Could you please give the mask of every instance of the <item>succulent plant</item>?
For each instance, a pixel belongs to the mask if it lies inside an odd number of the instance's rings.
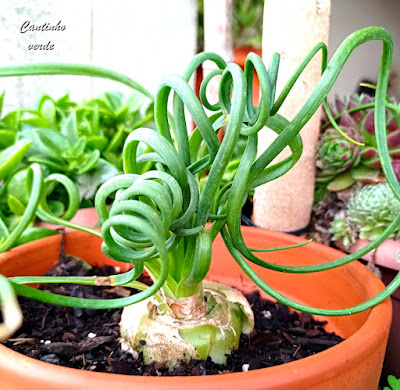
[[[352,227],[350,223],[347,219],[335,219],[331,224],[332,241],[340,240],[343,244],[346,249],[347,249],[354,243],[356,239]]]
[[[358,164],[360,160],[360,150],[359,146],[346,140],[333,128],[329,128],[322,136],[319,144],[317,160],[317,167],[321,169],[319,177],[326,178],[330,178]],[[349,128],[347,132],[351,138],[361,138],[353,128]]]
[[[373,239],[383,232],[388,225],[394,220],[400,211],[400,203],[393,193],[387,182],[374,185],[367,185],[355,192],[354,196],[349,201],[347,209],[348,220],[356,224],[359,228],[360,232],[359,234],[360,238]],[[400,225],[397,231],[400,232]]]
[[[362,164],[372,169],[381,170],[381,165],[378,154],[377,145],[375,134],[374,112],[371,108],[366,116],[360,124],[360,130],[365,140],[366,145],[362,148],[361,157]],[[387,141],[389,150],[389,154],[392,158],[392,165],[395,171],[398,180],[400,180],[400,123],[399,118],[397,118],[391,113],[387,111],[386,119],[387,123],[386,127],[387,131]]]
[[[394,195],[390,187],[386,182],[373,185],[367,185],[356,191],[347,204],[346,215],[335,219],[331,225],[332,241],[341,240],[346,248],[358,238],[373,240],[377,237],[393,222],[400,211],[400,202]],[[390,236],[399,236],[400,232],[400,224]]]
[[[325,111],[323,112],[321,140],[318,147],[316,165],[318,169],[317,174],[317,193],[316,200],[320,201],[321,193],[325,194],[329,191],[342,191],[357,182],[368,184],[384,181],[378,154],[374,120],[374,98],[364,95],[352,95],[342,100],[337,97],[328,105],[333,116],[344,133],[357,142],[365,144],[361,146],[351,146],[350,142],[343,139],[339,133],[334,133]],[[386,108],[386,129],[389,154],[392,159],[392,165],[398,180],[400,180],[400,117]],[[332,146],[332,141],[326,145],[326,140],[332,140],[337,139],[334,144],[341,144],[342,148]],[[347,148],[352,149],[347,154]]]
[[[357,124],[361,122],[366,115],[366,112],[362,110],[358,110],[358,108],[373,103],[374,99],[367,95],[362,94],[360,95],[355,94],[340,98],[336,95],[333,102],[329,102],[328,106],[334,118],[341,118],[343,114],[348,113],[353,121]],[[323,110],[322,115],[322,125],[323,129],[330,126],[330,122],[326,114],[325,110]]]

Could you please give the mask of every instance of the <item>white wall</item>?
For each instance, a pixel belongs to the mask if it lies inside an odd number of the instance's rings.
[[[393,35],[394,45],[394,52],[392,70],[399,75],[393,84],[390,93],[400,99],[400,0],[332,0],[331,16],[329,40],[329,49],[330,57],[346,37],[358,29],[370,26],[378,26],[386,28]],[[331,98],[335,94],[342,95],[346,95],[356,90],[360,79],[368,78],[376,82],[380,62],[381,52],[381,44],[373,41],[365,44],[355,50],[349,59],[331,92]]]
[[[196,52],[196,0],[115,0],[111,2],[103,0],[9,0],[0,2],[0,65],[49,61],[89,63],[110,68],[125,73],[154,92],[162,76],[169,73],[180,73]],[[393,70],[400,75],[400,0],[332,0],[331,20],[329,40],[329,51],[331,56],[342,40],[357,29],[373,25],[385,27],[392,33],[395,45],[394,49]],[[70,89],[73,98],[78,99],[95,94],[102,90],[119,88],[116,83],[95,82],[82,77],[50,77],[0,79],[0,90],[7,89],[6,107],[31,106],[43,91],[58,96]],[[354,51],[330,94],[345,95],[355,90],[361,77],[376,80],[380,58],[380,43],[370,42]],[[20,27],[26,19],[36,24],[48,22],[55,24],[60,20],[67,26],[64,32],[40,32],[20,34]],[[55,45],[55,51],[33,52],[26,49],[30,43],[47,43],[50,39]],[[390,92],[400,98],[400,76]]]
[[[172,73],[181,74],[184,70],[196,52],[197,32],[197,0],[94,0],[93,15],[93,63],[99,66],[107,67],[129,76],[155,94],[162,77]],[[95,92],[104,89],[104,85],[95,87]]]
[[[73,62],[90,63],[91,57],[91,36],[90,9],[91,1],[79,1],[75,0],[69,1],[35,0],[0,1],[0,66],[41,62]],[[60,76],[46,77],[38,77],[0,78],[0,91],[6,90],[5,105],[7,109],[22,107],[30,107],[43,92],[53,95],[60,96],[70,90],[74,93],[74,97],[79,98],[89,92],[91,87],[89,78],[76,80],[69,77]],[[20,33],[21,25],[27,21],[38,25],[48,22],[56,25],[60,20],[66,27],[65,31],[30,32]],[[50,41],[55,45],[53,50],[37,51],[28,50],[29,44],[46,44]],[[80,88],[73,88],[74,84]]]
[[[0,2],[0,66],[50,61],[90,64],[109,68],[127,75],[154,93],[162,77],[170,73],[181,74],[196,52],[197,16],[197,0],[115,0],[111,1],[99,0],[9,0]],[[107,81],[74,76],[52,76],[50,77],[0,78],[0,91],[6,89],[6,110],[22,106],[30,108],[43,92],[58,97],[70,91],[73,98],[79,100],[84,97],[90,97],[108,89],[125,89],[116,83]],[[27,19],[37,26],[47,22],[54,25],[60,20],[66,27],[65,31],[32,32],[20,33],[21,26]],[[53,51],[28,51],[29,43],[46,43],[50,40],[55,46]]]

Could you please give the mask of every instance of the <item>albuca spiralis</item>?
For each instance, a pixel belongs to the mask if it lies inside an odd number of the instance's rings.
[[[246,298],[237,290],[214,282],[204,281],[204,300],[200,300],[200,305],[193,305],[194,296],[176,301],[167,300],[168,305],[152,297],[137,304],[125,307],[121,320],[121,335],[122,345],[128,350],[132,349],[137,352],[143,352],[144,363],[158,362],[173,365],[179,360],[204,359],[210,356],[215,363],[225,364],[227,355],[239,346],[238,334],[250,334],[254,327],[254,318],[252,310]]]
[[[124,308],[121,330],[124,346],[135,354],[141,350],[148,361],[159,358],[166,351],[170,352],[164,361],[167,365],[182,357],[182,351],[190,357],[210,358],[220,363],[237,345],[241,334],[251,332],[253,324],[251,309],[240,293],[224,286],[204,282],[210,266],[212,241],[220,234],[233,259],[259,288],[273,298],[294,309],[313,314],[338,316],[354,314],[372,307],[387,298],[400,284],[399,276],[383,291],[369,300],[353,307],[342,309],[329,309],[308,307],[281,295],[258,276],[249,263],[279,272],[300,273],[318,272],[346,264],[361,257],[395,231],[400,221],[400,212],[388,227],[366,247],[341,259],[310,266],[283,266],[257,257],[255,253],[289,249],[294,247],[258,249],[248,248],[241,234],[241,210],[248,193],[258,186],[282,176],[294,166],[302,155],[302,143],[299,132],[325,100],[352,50],[366,42],[377,39],[384,45],[375,103],[375,125],[377,146],[387,180],[396,198],[400,198],[400,188],[392,168],[386,146],[385,109],[400,110],[385,101],[392,51],[392,38],[386,30],[372,26],[357,32],[345,39],[327,67],[327,47],[323,44],[316,45],[288,81],[279,96],[275,97],[280,54],[273,54],[268,69],[257,55],[249,53],[243,72],[237,64],[228,64],[217,54],[203,52],[194,58],[182,76],[173,75],[163,80],[154,99],[154,114],[156,129],[140,128],[132,131],[126,139],[122,157],[124,173],[110,179],[100,187],[96,195],[95,204],[102,226],[101,232],[72,224],[69,220],[78,206],[76,189],[71,181],[59,174],[44,178],[38,163],[30,168],[32,179],[31,194],[36,191],[22,217],[22,221],[30,220],[35,214],[47,222],[73,227],[103,237],[102,251],[110,258],[131,264],[131,270],[123,274],[106,277],[15,277],[7,279],[17,294],[58,305],[96,309]],[[36,64],[0,68],[0,77],[49,74],[66,74],[102,77],[121,82],[149,96],[148,92],[126,76],[104,69],[91,66],[66,64]],[[304,68],[318,52],[322,53],[321,78],[315,90],[293,120],[289,121],[277,112]],[[62,283],[122,286],[143,290],[131,296],[107,300],[98,300],[63,296],[32,288],[29,283]],[[69,206],[63,218],[55,216],[47,203],[46,196],[49,187],[57,183],[65,187],[70,199]],[[201,85],[199,100],[187,82],[204,61],[213,61],[217,69],[206,76]],[[277,134],[277,139],[257,157],[257,132],[266,126]],[[235,174],[224,177],[240,136],[246,145]],[[219,76],[219,100],[212,105],[205,94],[210,80]],[[252,84],[254,70],[260,82],[260,99],[258,107],[253,107]],[[197,127],[189,137],[185,117],[185,109],[190,114]],[[146,269],[154,284],[146,286],[136,280]],[[292,153],[280,163],[271,163],[287,146]],[[226,129],[222,143],[218,141],[217,133],[225,125]],[[168,101],[172,93],[172,113],[168,113]],[[6,239],[10,246],[17,236]],[[208,116],[205,109],[213,113]]]

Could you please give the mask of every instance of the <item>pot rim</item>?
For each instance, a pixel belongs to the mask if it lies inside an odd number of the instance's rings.
[[[81,370],[55,365],[31,358],[14,351],[0,344],[0,366],[8,365],[7,372],[21,378],[21,372],[27,383],[33,378],[37,378],[39,371],[50,379],[59,375],[71,378],[71,388],[82,381],[89,384],[87,389],[98,389],[99,385],[114,385],[120,383],[155,386],[163,390],[163,384],[169,389],[172,383],[182,387],[190,385],[192,390],[200,390],[209,384],[225,386],[230,384],[236,386],[242,385],[246,388],[262,388],[262,384],[267,378],[269,382],[275,383],[273,378],[279,378],[279,385],[296,384],[315,384],[312,378],[312,373],[318,371],[319,384],[332,377],[330,373],[332,368],[350,361],[354,363],[364,361],[385,338],[385,332],[376,332],[376,329],[389,329],[391,321],[391,301],[389,298],[370,310],[366,321],[353,335],[337,345],[311,356],[292,362],[276,366],[252,370],[245,373],[230,373],[218,375],[177,377],[150,377],[94,372]],[[61,240],[61,236],[57,235],[44,238],[15,248],[0,255],[0,264],[42,246],[57,243]],[[375,294],[383,289],[384,285],[374,274],[359,262],[354,262],[349,265],[354,267],[354,272],[361,281],[369,281],[367,290],[369,294]],[[278,239],[284,239],[290,245],[303,242],[301,238],[284,233],[249,227],[242,227],[243,233]],[[322,254],[326,254],[338,258],[344,256],[342,252],[312,241],[307,247]],[[66,233],[75,240],[82,238],[88,239],[89,234],[81,232]]]
[[[400,255],[400,239],[387,238],[376,248],[362,257],[366,261],[373,261],[377,265],[396,271],[400,271],[400,263],[397,259],[399,255],[395,255],[397,251]],[[371,240],[358,238],[350,247],[349,249],[346,249],[343,244],[340,240],[335,241],[335,245],[340,249],[348,253],[353,253],[358,250],[362,248],[371,242]]]

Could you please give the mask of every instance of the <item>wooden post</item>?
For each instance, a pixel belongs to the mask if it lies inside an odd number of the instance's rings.
[[[289,78],[310,50],[319,42],[327,43],[329,26],[330,0],[269,0],[265,2],[264,15],[263,42],[262,50],[264,62],[268,63],[273,52],[281,53],[281,60],[278,79],[277,97]],[[302,229],[308,226],[312,209],[315,174],[315,159],[320,123],[320,109],[301,131],[304,146],[303,155],[300,160],[290,172],[278,179],[256,189],[255,194],[253,219],[256,224],[262,227],[274,230],[291,231]],[[321,56],[317,55],[304,71],[278,113],[290,120],[294,117],[313,91],[320,78]],[[275,139],[275,133],[268,129],[263,129],[259,134],[259,154]],[[278,161],[289,155],[290,150],[284,150],[274,162]]]
[[[46,62],[90,63],[91,57],[90,37],[91,27],[91,1],[72,0],[67,2],[55,2],[51,0],[16,0],[2,3],[0,19],[0,30],[1,66]],[[72,99],[80,100],[85,97],[90,96],[91,88],[91,80],[87,78],[68,76],[38,76],[34,77],[20,77],[2,78],[0,87],[0,91],[6,90],[3,114],[21,107],[28,108],[34,108],[37,101],[44,92],[55,98],[59,98],[70,90]],[[54,30],[32,31],[35,26],[41,28],[47,23]],[[45,45],[45,50],[35,50],[35,45]]]
[[[233,56],[232,25],[232,0],[204,0],[204,45],[205,51],[213,51],[220,55],[228,62],[233,62]]]

